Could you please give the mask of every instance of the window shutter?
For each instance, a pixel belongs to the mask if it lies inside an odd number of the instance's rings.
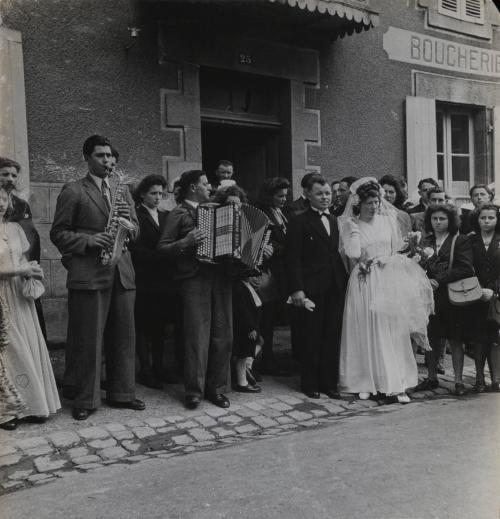
[[[437,179],[437,149],[436,126],[436,111],[435,100],[430,98],[416,97],[406,97],[406,130],[407,152],[407,172],[409,193],[413,193],[417,188],[418,182],[423,178],[433,178]]]
[[[438,11],[441,14],[466,21],[483,24],[484,22],[484,0],[439,0]]]
[[[494,127],[493,142],[493,166],[494,170],[495,190],[497,200],[500,196],[500,106],[495,106],[493,109],[493,123]]]
[[[438,12],[445,15],[454,17],[459,19],[460,13],[459,4],[460,0],[439,0]]]
[[[0,156],[6,156],[15,160],[21,164],[22,170],[19,182],[19,189],[22,195],[26,197],[28,193],[29,183],[29,168],[26,111],[23,59],[21,33],[0,26],[0,68],[3,77],[0,83],[0,105],[3,113],[0,119]]]
[[[468,21],[476,23],[484,23],[484,0],[462,0],[462,19]]]

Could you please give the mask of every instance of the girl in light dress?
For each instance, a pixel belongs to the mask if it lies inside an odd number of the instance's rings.
[[[404,246],[395,209],[383,199],[383,193],[376,179],[367,177],[355,182],[351,187],[351,195],[343,215],[339,220],[341,239],[341,251],[351,272],[346,296],[341,343],[340,366],[340,384],[342,392],[357,393],[361,399],[368,399],[371,394],[383,393],[396,398],[402,404],[410,401],[405,391],[418,383],[418,370],[411,342],[412,338],[429,350],[426,332],[429,314],[433,311],[433,299],[432,288],[422,268],[408,257],[398,253]]]
[[[21,227],[16,223],[8,223],[8,213],[11,207],[10,194],[4,186],[0,183],[0,294],[5,304],[7,318],[2,319],[6,326],[4,338],[6,344],[2,352],[2,359],[6,378],[12,385],[17,395],[25,407],[17,406],[8,410],[2,407],[0,411],[4,428],[11,429],[16,428],[18,419],[23,418],[28,421],[41,422],[61,407],[48,352],[40,327],[35,308],[34,300],[23,295],[23,285],[31,278],[38,280],[43,279],[43,273],[39,265],[34,262],[28,262],[24,255],[30,246]],[[9,390],[2,378],[2,391]]]

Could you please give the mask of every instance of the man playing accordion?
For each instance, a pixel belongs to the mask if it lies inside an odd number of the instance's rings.
[[[196,247],[205,240],[205,235],[196,226],[196,210],[200,204],[208,202],[211,188],[205,172],[197,170],[183,172],[177,184],[179,205],[169,214],[158,245],[160,251],[175,258],[176,262],[176,275],[180,282],[184,309],[185,361],[184,370],[185,404],[188,409],[195,409],[200,403],[203,396],[215,405],[225,409],[231,404],[224,394],[228,378],[232,341],[232,286],[227,267],[223,264],[210,264],[196,260]]]

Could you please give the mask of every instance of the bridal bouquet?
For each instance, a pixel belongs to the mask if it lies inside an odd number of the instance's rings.
[[[374,258],[369,258],[359,262],[358,265],[359,270],[358,271],[358,278],[360,282],[366,282],[366,279],[373,267],[380,266],[384,266],[380,259]]]
[[[407,244],[406,252],[408,257],[423,267],[424,267],[427,261],[433,256],[435,252],[432,247],[423,247],[422,243],[423,243],[422,233],[419,231],[414,232],[409,232],[405,240]]]

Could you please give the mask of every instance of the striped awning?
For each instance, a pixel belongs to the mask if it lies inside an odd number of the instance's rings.
[[[354,2],[326,0],[267,0],[271,3],[285,5],[313,13],[327,14],[346,19],[346,21],[364,25],[366,28],[379,26],[379,17],[377,13],[367,7],[368,1],[358,0]]]

